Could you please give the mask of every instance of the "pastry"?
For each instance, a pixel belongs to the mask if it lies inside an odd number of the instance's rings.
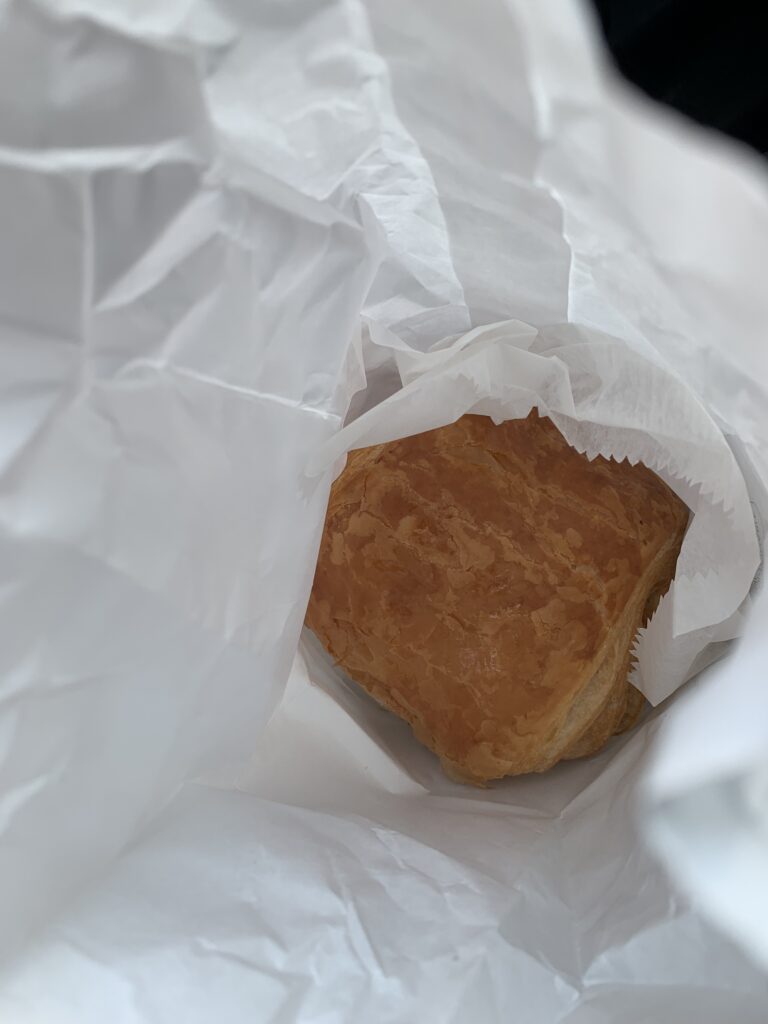
[[[417,738],[436,753],[450,777],[478,784],[504,776],[546,770],[561,760],[595,753],[616,733],[632,727],[641,713],[644,698],[628,682],[633,639],[671,582],[689,515],[686,505],[647,467],[598,457],[591,461],[571,447],[550,420],[535,413],[497,425],[485,416],[467,415],[447,426],[378,446],[350,452],[345,469],[333,485],[306,622],[343,670],[378,702],[410,723]]]

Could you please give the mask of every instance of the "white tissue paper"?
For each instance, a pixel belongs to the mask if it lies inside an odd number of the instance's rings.
[[[0,772],[0,1018],[16,1022],[407,1022],[763,1022],[768,1014],[768,981],[751,959],[767,958],[766,642],[754,593],[768,477],[767,194],[765,174],[747,155],[639,102],[604,69],[586,13],[572,1],[368,0],[12,0],[0,5]],[[449,782],[404,725],[344,680],[308,633],[295,656],[331,479],[348,448],[436,426],[472,409],[503,419],[538,406],[580,450],[648,461],[693,509],[675,583],[637,643],[635,681],[657,707],[642,726],[593,758],[477,791]],[[679,882],[674,888],[643,845],[647,834]]]

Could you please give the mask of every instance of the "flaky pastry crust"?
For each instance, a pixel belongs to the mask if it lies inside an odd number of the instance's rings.
[[[688,519],[688,507],[648,467],[583,456],[569,445],[551,421],[536,414],[496,425],[487,417],[468,414],[449,426],[349,454],[345,469],[333,485],[306,622],[340,666],[375,699],[410,723],[417,737],[435,752],[450,776],[477,784],[502,776],[546,770],[560,760],[595,753],[614,734],[634,725],[644,700],[627,681],[632,640],[671,581]]]

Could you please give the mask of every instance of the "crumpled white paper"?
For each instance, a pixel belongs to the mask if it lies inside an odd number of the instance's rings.
[[[768,687],[768,645],[763,634],[768,610],[768,592],[764,590],[752,614],[763,627],[749,630],[741,646],[725,664],[670,712],[649,774],[643,780],[650,837],[674,874],[682,891],[695,894],[705,909],[761,963],[768,966],[768,885]],[[706,757],[696,755],[704,748]]]
[[[310,460],[329,456],[363,368],[374,386],[353,399],[351,432],[382,414],[364,410],[409,380],[396,405],[422,386],[429,361],[444,375],[445,341],[510,318],[532,326],[561,362],[575,354],[574,338],[618,337],[644,371],[682,379],[701,406],[701,449],[717,458],[682,474],[699,485],[697,522],[722,527],[706,569],[731,583],[696,602],[669,600],[668,634],[640,643],[642,685],[668,671],[656,700],[702,663],[688,648],[672,663],[659,657],[679,628],[736,631],[754,549],[734,457],[754,493],[768,478],[766,438],[768,206],[763,171],[607,83],[582,11],[572,3],[314,0],[178,0],[11,0],[0,7],[0,547],[0,874],[2,949],[0,1016],[17,1022],[376,1021],[763,1022],[768,1011],[766,978],[679,897],[645,851],[634,823],[634,795],[660,722],[682,722],[686,695],[598,757],[478,793],[448,782],[402,724],[341,681],[308,642],[280,699],[301,626],[332,471],[310,475]],[[696,746],[673,743],[686,769],[659,767],[650,795],[652,820],[672,820],[674,779],[699,784],[719,734],[701,722]],[[739,664],[740,651],[710,669],[723,725]],[[733,886],[743,914],[729,923],[753,948],[756,919]],[[683,866],[695,833],[678,830],[669,859]],[[688,877],[697,895],[723,880],[704,870]],[[721,564],[723,536],[737,547],[733,564]],[[758,785],[749,784],[750,809],[765,807]],[[763,638],[752,614],[746,632],[758,648]],[[759,685],[746,662],[743,696]],[[576,423],[600,421],[597,401]],[[733,458],[711,430],[713,420],[727,437]]]

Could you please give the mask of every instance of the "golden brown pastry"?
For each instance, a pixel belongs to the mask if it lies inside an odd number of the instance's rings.
[[[671,581],[688,518],[687,506],[648,467],[598,458],[592,461],[569,446],[550,420],[532,415],[497,426],[487,417],[468,415],[448,426],[394,442],[351,452],[345,469],[333,485],[306,622],[345,671],[374,698],[410,723],[417,737],[438,755],[448,775],[478,784],[507,775],[546,770],[560,760],[593,754],[614,734],[636,723],[644,698],[627,681],[632,640]]]

